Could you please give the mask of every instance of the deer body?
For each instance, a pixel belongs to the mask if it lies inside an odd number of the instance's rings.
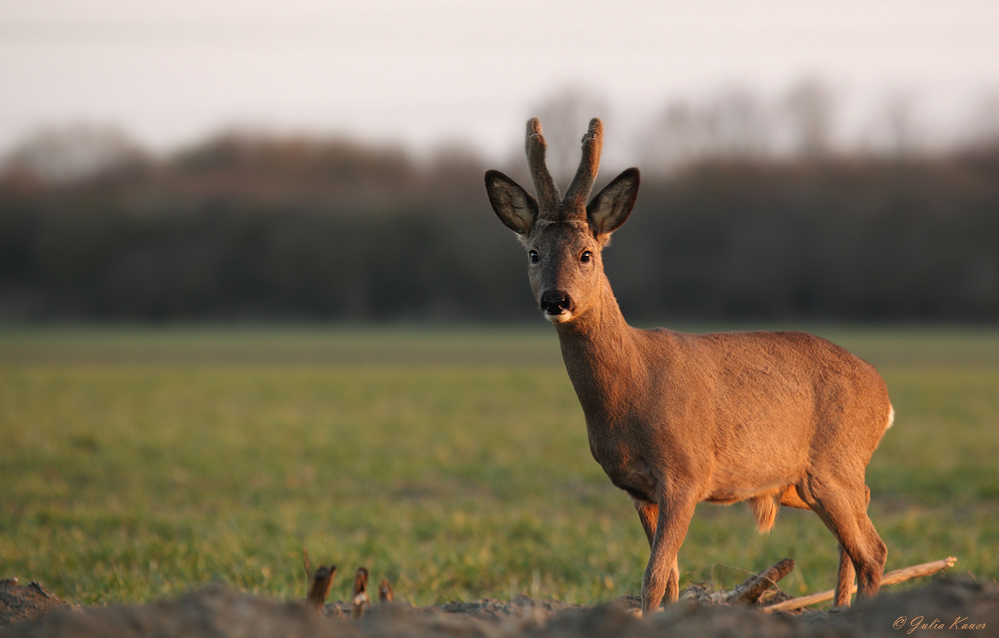
[[[864,477],[866,466],[894,415],[884,381],[872,366],[830,342],[808,334],[789,332],[752,332],[693,335],[663,329],[641,330],[627,325],[602,269],[601,252],[611,234],[628,218],[636,198],[639,178],[637,168],[623,172],[586,205],[599,158],[602,125],[594,119],[584,140],[581,167],[563,200],[544,166],[544,142],[537,119],[528,123],[527,150],[538,201],[500,172],[486,173],[487,190],[495,212],[528,248],[531,286],[546,318],[556,325],[566,368],[585,415],[591,453],[614,484],[631,495],[652,551],[642,586],[643,612],[655,611],[662,599],[678,599],[677,555],[698,502],[731,503],[748,499],[760,531],[770,530],[780,504],[814,510],[841,543],[835,602],[847,606],[856,569],[860,596],[872,597],[878,592],[887,550],[866,514],[869,496]]]

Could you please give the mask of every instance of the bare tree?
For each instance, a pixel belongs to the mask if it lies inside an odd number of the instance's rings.
[[[702,113],[698,112],[691,104],[683,101],[674,101],[666,106],[659,117],[652,123],[651,132],[647,132],[637,138],[638,153],[653,172],[670,172],[705,158],[708,154],[707,142],[705,138],[702,123]]]
[[[724,158],[757,159],[770,155],[772,149],[773,117],[759,99],[749,89],[733,88],[718,93],[705,103],[695,104],[685,101],[675,101],[668,104],[651,128],[651,132],[639,138],[637,145],[640,154],[653,170],[669,172],[683,166],[707,160]]]
[[[803,80],[792,86],[785,96],[783,105],[789,126],[790,142],[792,152],[801,157],[813,159],[829,154],[835,122],[835,100],[832,92],[827,85],[814,78]]]
[[[706,110],[704,117],[704,125],[710,142],[709,146],[718,156],[744,159],[758,159],[770,154],[771,147],[772,118],[755,94],[745,88],[731,88],[716,95]]]
[[[980,146],[990,146],[999,143],[999,87],[984,95],[975,107],[969,118],[969,124],[964,134],[966,140],[965,144],[973,147]]]
[[[143,161],[145,156],[139,145],[116,127],[79,124],[58,128],[43,129],[30,136],[10,153],[4,162],[6,171],[25,172],[45,181],[60,182],[83,178]]]
[[[911,94],[903,92],[896,92],[885,99],[875,111],[867,128],[866,138],[867,146],[873,151],[899,157],[911,155],[919,150],[923,143],[915,112],[914,100]]]

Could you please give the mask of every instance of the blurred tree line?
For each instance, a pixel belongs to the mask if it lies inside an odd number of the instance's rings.
[[[491,213],[482,184],[484,162],[472,152],[455,147],[419,161],[399,149],[347,141],[226,134],[165,158],[152,159],[115,131],[79,130],[30,140],[7,158],[0,180],[0,320],[170,321],[177,320],[489,321],[530,320],[539,316],[528,288],[524,250]],[[934,153],[829,153],[822,102],[806,92],[799,94],[800,153],[760,154],[753,126],[736,127],[735,136],[718,133],[733,120],[671,106],[662,122],[679,148],[667,161],[649,157],[636,210],[606,253],[607,271],[627,317],[633,321],[708,320],[931,321],[982,322],[999,320],[999,143],[981,143]],[[752,109],[734,99],[729,105],[736,117],[752,120]],[[529,185],[520,158],[504,171]],[[726,152],[706,152],[712,143]]]

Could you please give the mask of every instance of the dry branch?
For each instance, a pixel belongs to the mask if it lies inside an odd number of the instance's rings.
[[[380,584],[378,590],[378,599],[380,603],[394,602],[394,592],[391,584],[387,579],[383,579]]]
[[[367,595],[368,571],[365,567],[360,567],[356,570],[353,592],[353,596],[351,600],[352,606],[352,618],[358,619],[363,615],[365,607],[370,607],[370,601]]]
[[[726,591],[714,591],[710,585],[697,583],[689,585],[679,596],[684,600],[695,600],[703,604],[757,604],[761,596],[770,588],[792,571],[794,567],[794,559],[786,558],[773,565],[759,574],[753,574],[734,589]],[[779,595],[787,596],[778,589]]]
[[[890,585],[906,581],[914,578],[931,575],[953,566],[957,559],[953,557],[900,569],[884,574],[881,585]],[[812,605],[832,599],[834,595],[834,590],[829,590],[810,595],[803,596],[761,608],[766,614],[778,611],[789,611]],[[857,592],[857,588],[855,583],[851,589],[851,593]]]
[[[332,583],[337,571],[336,566],[329,566],[321,565],[311,577],[306,600],[306,605],[319,611],[323,609],[327,597],[331,589]]]
[[[732,604],[754,604],[766,590],[786,576],[794,569],[795,561],[789,557],[780,561],[760,574],[749,578],[736,588],[726,594],[724,602]]]

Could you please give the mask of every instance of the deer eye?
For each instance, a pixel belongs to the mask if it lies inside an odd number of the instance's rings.
[[[533,263],[538,263],[539,261],[539,255],[537,251],[533,250],[529,251],[529,258],[532,264]]]
[[[581,254],[580,261],[584,263],[587,263],[591,261],[592,256],[592,252],[588,250],[586,250]]]

